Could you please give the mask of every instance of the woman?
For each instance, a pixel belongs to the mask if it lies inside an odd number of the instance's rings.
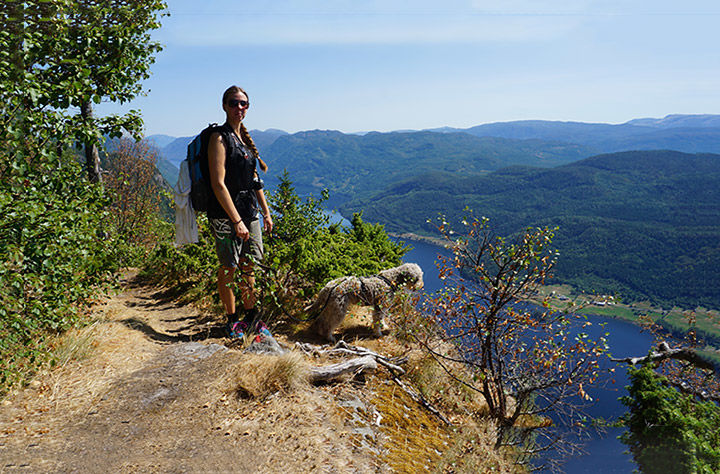
[[[255,322],[257,316],[253,262],[261,260],[263,253],[262,235],[258,212],[258,203],[263,216],[263,227],[266,232],[271,232],[273,223],[256,168],[258,161],[263,171],[267,171],[267,165],[259,158],[258,151],[243,122],[249,106],[248,94],[242,89],[234,85],[225,91],[222,98],[222,107],[226,114],[226,123],[211,134],[208,147],[208,160],[210,181],[213,191],[208,210],[208,217],[215,239],[220,266],[217,277],[219,294],[227,315],[227,327],[230,337],[242,338]],[[242,311],[236,309],[236,297],[230,285],[238,268],[242,271],[239,285]],[[257,321],[255,328],[258,333],[270,334],[263,321]]]

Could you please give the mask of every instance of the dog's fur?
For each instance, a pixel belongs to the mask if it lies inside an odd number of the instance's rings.
[[[330,281],[319,293],[314,303],[304,310],[311,314],[319,313],[311,327],[313,331],[331,342],[336,342],[333,333],[343,320],[350,304],[360,304],[374,307],[372,327],[376,336],[381,338],[384,327],[382,306],[397,288],[404,286],[411,289],[418,289],[423,287],[423,272],[419,265],[412,263],[408,263],[382,271],[377,276],[365,277],[346,276]]]

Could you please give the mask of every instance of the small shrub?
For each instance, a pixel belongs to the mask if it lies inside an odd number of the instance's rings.
[[[308,386],[308,365],[305,359],[301,354],[294,352],[289,352],[279,356],[249,355],[237,366],[229,377],[230,385],[226,391],[237,394],[241,398],[257,398],[261,399],[277,392],[289,393]]]
[[[108,198],[100,186],[90,184],[85,180],[83,171],[77,163],[67,158],[49,157],[44,162],[28,163],[21,157],[16,157],[13,166],[6,169],[0,184],[0,357],[4,362],[0,374],[0,394],[20,382],[48,359],[47,337],[57,334],[77,324],[84,308],[92,299],[100,286],[111,283],[117,270],[118,252],[111,235],[105,234]]]

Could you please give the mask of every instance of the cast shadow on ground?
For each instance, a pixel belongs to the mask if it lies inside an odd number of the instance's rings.
[[[224,337],[224,328],[219,326],[208,326],[202,327],[198,325],[200,330],[190,334],[181,332],[195,325],[188,326],[179,330],[171,330],[175,334],[170,334],[159,332],[147,323],[136,318],[129,318],[119,321],[129,328],[139,331],[146,335],[150,339],[162,343],[174,343],[181,342],[202,341],[208,339],[220,338]]]

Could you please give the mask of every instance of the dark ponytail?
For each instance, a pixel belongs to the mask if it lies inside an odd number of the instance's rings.
[[[241,127],[240,129],[242,141],[249,147],[255,156],[262,171],[267,173],[268,167],[264,161],[260,158],[258,149],[244,124],[245,123],[241,123]]]

